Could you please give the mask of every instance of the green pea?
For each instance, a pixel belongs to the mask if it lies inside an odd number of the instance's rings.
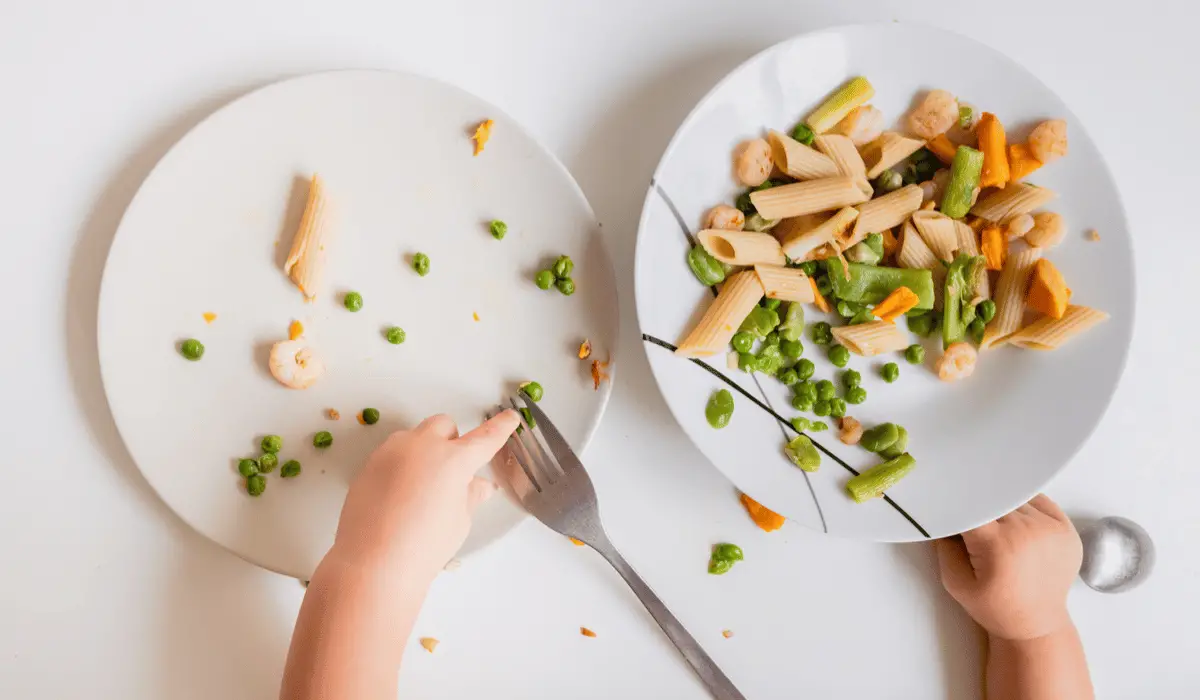
[[[779,299],[763,297],[760,305],[765,308],[776,311],[777,311],[783,302]]]
[[[815,415],[822,417],[830,415],[832,410],[831,401],[822,399],[815,402],[812,410]]]
[[[756,370],[765,374],[774,375],[782,368],[784,361],[783,355],[778,345],[765,345],[761,350],[758,356]]]
[[[296,460],[289,460],[283,464],[280,470],[280,476],[283,478],[292,478],[299,475],[302,470],[301,464]]]
[[[795,366],[798,375],[801,380],[806,380],[812,377],[815,371],[815,365],[811,360],[805,359],[800,359]]]
[[[805,396],[796,395],[791,398],[790,404],[796,411],[804,411],[804,412],[812,410],[814,403],[814,401]]]
[[[803,123],[798,123],[793,129],[790,136],[795,140],[805,144],[806,145],[811,145],[815,138],[815,134],[812,129]]]
[[[389,343],[397,345],[403,343],[406,339],[406,332],[401,328],[397,326],[394,326],[387,329],[386,334],[386,338]]]
[[[735,544],[723,543],[715,546],[711,556],[714,558],[735,561],[740,561],[744,560],[744,554],[741,548]]]
[[[205,349],[204,345],[199,341],[195,339],[186,339],[180,343],[179,350],[180,354],[186,359],[190,361],[197,361],[203,356]]]
[[[803,344],[799,341],[785,341],[787,340],[781,342],[781,351],[786,358],[793,359],[799,358],[803,352]]]
[[[809,429],[813,432],[820,432],[828,430],[828,424],[823,421],[813,421]]]
[[[799,264],[799,268],[807,277],[812,277],[816,274],[817,268],[817,263],[814,261],[807,261]]]
[[[810,336],[814,342],[820,345],[825,345],[832,342],[832,327],[826,322],[818,322],[811,325],[810,332]]]
[[[828,401],[836,396],[836,388],[831,380],[819,380],[815,386],[817,399]]]
[[[800,381],[797,372],[793,369],[790,368],[782,371],[778,376],[780,382],[788,386],[792,386]]]
[[[574,294],[576,289],[575,284],[571,278],[559,278],[555,284],[556,288],[565,296],[569,296]]]
[[[908,363],[916,365],[919,365],[923,363],[925,358],[925,350],[923,346],[919,344],[912,344],[905,351],[905,358]]]
[[[282,449],[283,441],[281,437],[277,435],[268,435],[262,439],[260,446],[263,452],[270,453],[277,453]]]
[[[712,286],[724,281],[727,274],[722,263],[708,253],[702,245],[698,244],[689,250],[687,260],[689,267],[699,282],[706,286]]]
[[[893,423],[883,423],[863,432],[859,445],[871,452],[878,452],[890,446],[895,443],[899,436],[899,430],[897,425]]]
[[[346,309],[352,312],[358,312],[363,306],[363,298],[360,293],[352,291],[344,294],[343,304]]]
[[[331,433],[327,431],[320,431],[313,436],[313,445],[318,448],[326,448],[332,445],[333,441],[333,437]]]
[[[752,349],[754,341],[754,337],[750,332],[741,331],[734,334],[731,341],[732,348],[740,353],[749,353]]]
[[[738,365],[739,369],[745,372],[755,372],[758,368],[758,359],[755,355],[748,353],[739,353]]]
[[[492,220],[489,225],[489,229],[492,236],[497,240],[502,240],[506,235],[508,228],[507,224],[500,220]]]
[[[844,367],[848,364],[850,357],[850,353],[848,349],[841,345],[834,345],[828,352],[828,357],[832,364],[838,367]]]
[[[259,470],[263,473],[271,473],[278,465],[278,456],[273,453],[264,453],[258,460]]]
[[[859,305],[843,300],[838,300],[836,306],[837,313],[844,318],[848,319],[852,317],[862,309]]]
[[[552,270],[556,277],[561,280],[570,278],[574,268],[574,264],[572,260],[569,256],[563,255],[558,258],[553,265]]]
[[[260,472],[259,465],[255,459],[245,458],[238,461],[238,472],[244,477],[248,478],[257,474]]]
[[[824,297],[829,297],[832,293],[832,284],[827,275],[822,275],[815,278],[818,292]]]
[[[798,432],[804,432],[810,429],[812,422],[803,417],[796,417],[791,419],[791,426]]]
[[[747,332],[758,338],[765,338],[780,325],[780,319],[778,313],[774,310],[759,306],[755,306],[741,323],[738,330]]]
[[[996,315],[997,307],[995,302],[990,299],[986,299],[977,304],[977,317],[985,324],[991,322]]]
[[[907,450],[909,439],[907,430],[901,426],[897,426],[898,437],[895,442],[879,451],[880,456],[886,459],[892,459],[901,455]]]
[[[364,408],[361,412],[363,422],[368,425],[374,425],[380,420],[380,412],[374,408]]]
[[[899,375],[899,366],[894,362],[888,362],[881,369],[881,375],[885,382],[892,383],[898,379]]]
[[[847,402],[841,398],[836,397],[830,400],[830,417],[840,418],[845,416],[847,408]]]
[[[972,340],[977,344],[981,343],[983,339],[986,325],[981,319],[977,317],[968,326],[967,331]]]
[[[803,381],[793,387],[794,394],[810,402],[815,402],[819,397],[819,392],[817,384],[809,381]]]
[[[265,491],[267,483],[265,477],[259,474],[250,476],[246,480],[246,485],[247,493],[253,497],[258,497]]]
[[[548,269],[537,272],[534,279],[535,285],[540,289],[547,290],[554,285],[555,277],[552,271]]]
[[[907,325],[910,331],[919,336],[924,337],[928,337],[932,332],[935,326],[936,315],[932,313],[925,313],[918,316],[911,316],[907,317]]]
[[[721,575],[726,573],[734,566],[735,560],[710,558],[710,561],[708,567],[708,573],[714,575]]]
[[[841,375],[842,383],[844,388],[851,389],[861,385],[861,373],[852,369],[847,369]]]
[[[771,331],[764,337],[764,346],[779,346],[781,342],[780,334],[776,331]]]
[[[413,256],[412,263],[413,268],[419,276],[425,277],[429,272],[431,263],[429,256],[423,253],[418,252]]]
[[[861,387],[856,387],[846,392],[845,399],[847,403],[856,405],[864,402],[867,397],[867,391]]]
[[[541,384],[535,381],[529,381],[522,385],[521,389],[523,393],[533,401],[537,402],[541,400],[544,394],[544,390]]]

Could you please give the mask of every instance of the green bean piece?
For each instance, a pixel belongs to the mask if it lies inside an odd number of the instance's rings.
[[[990,323],[996,314],[997,308],[996,303],[990,299],[985,299],[977,304],[977,318],[985,324]]]
[[[812,410],[815,415],[822,417],[828,416],[831,414],[832,408],[831,400],[826,400],[822,399],[815,402]]]
[[[793,367],[782,371],[778,376],[780,382],[788,386],[794,385],[800,381],[798,374]]]
[[[300,475],[302,468],[300,462],[296,460],[289,460],[283,464],[280,470],[280,476],[283,478],[292,478]]]
[[[782,303],[783,302],[779,299],[763,297],[760,305],[766,308],[777,312],[778,310]]]
[[[749,313],[740,326],[739,330],[750,333],[757,338],[764,338],[779,325],[780,319],[776,311],[760,306],[756,306]]]
[[[320,431],[313,436],[313,445],[318,448],[326,448],[332,445],[333,441],[333,437],[331,433],[327,431]]]
[[[555,262],[552,269],[556,277],[561,280],[570,278],[574,268],[573,260],[568,256],[562,254]]]
[[[768,220],[756,211],[746,216],[743,229],[747,231],[760,232],[764,232],[768,231],[779,223],[778,219],[772,220]]]
[[[896,441],[887,447],[879,451],[880,456],[886,459],[892,459],[906,452],[909,444],[909,435],[906,429],[902,426],[897,426],[898,436]]]
[[[535,418],[528,408],[522,407],[518,409],[523,419],[524,423],[528,425],[531,429],[536,427],[537,423]]]
[[[885,382],[892,383],[898,379],[899,375],[899,366],[894,362],[888,362],[881,369],[881,375]]]
[[[412,263],[413,268],[419,276],[423,277],[429,274],[431,262],[429,256],[423,253],[418,252],[413,256]]]
[[[528,381],[521,386],[522,391],[531,401],[538,402],[543,398],[544,390],[541,384],[535,381]]]
[[[932,270],[883,267],[852,262],[845,266],[835,257],[825,261],[829,271],[828,278],[831,282],[833,295],[839,299],[864,304],[878,304],[899,287],[907,287],[917,295],[918,302],[915,308],[919,310],[933,309],[934,297]]]
[[[841,418],[845,416],[847,409],[847,402],[841,398],[836,397],[830,400],[830,416],[836,418]]]
[[[845,346],[839,345],[834,345],[828,352],[828,357],[832,364],[840,368],[844,367],[848,364],[850,357],[850,352]]]
[[[258,497],[266,490],[266,478],[260,474],[250,476],[246,480],[246,489],[248,494],[253,497]]]
[[[882,496],[886,490],[893,486],[913,469],[916,463],[914,458],[907,454],[903,454],[866,470],[850,479],[847,483],[847,490],[852,499],[857,503],[862,503],[868,500]]]
[[[575,294],[576,286],[572,279],[568,278],[561,278],[556,281],[555,285],[559,292],[565,296],[569,296]]]
[[[492,220],[489,225],[489,229],[492,236],[497,240],[502,240],[506,235],[508,228],[507,224],[500,220]]]
[[[812,129],[803,123],[798,123],[793,129],[790,136],[795,140],[807,145],[811,145],[815,138],[815,134]]]
[[[852,389],[861,385],[861,381],[862,377],[860,372],[852,369],[848,369],[841,373],[842,384],[845,389]]]
[[[268,435],[263,438],[260,445],[263,452],[270,453],[277,453],[282,449],[283,441],[281,437],[277,435]]]
[[[958,124],[961,129],[966,130],[970,129],[973,118],[973,111],[972,107],[968,105],[960,104],[958,112]]]
[[[735,560],[710,558],[710,561],[708,567],[708,573],[714,575],[721,575],[726,573],[734,566]]]
[[[535,284],[539,289],[548,290],[555,282],[555,277],[552,270],[546,269],[538,272],[534,277]]]
[[[808,437],[804,435],[798,435],[785,446],[785,453],[790,461],[802,470],[808,472],[816,472],[821,464],[821,455]]]
[[[798,302],[791,302],[784,312],[783,317],[778,327],[778,331],[781,338],[786,341],[800,341],[802,337],[805,317],[803,305]]]
[[[849,390],[846,393],[845,399],[847,403],[856,405],[865,402],[867,395],[867,391],[861,387],[856,387]]]
[[[799,268],[807,277],[813,277],[818,269],[817,262],[813,261],[806,261],[799,264]]]
[[[789,341],[785,340],[781,342],[780,348],[785,358],[794,360],[800,358],[803,352],[803,344],[799,341]]]
[[[688,251],[687,260],[689,267],[699,282],[706,286],[712,286],[723,282],[727,276],[723,265],[706,251],[702,245],[698,244]]]
[[[361,412],[361,416],[364,424],[371,425],[378,423],[380,416],[378,409],[372,408],[364,408]]]
[[[820,432],[828,430],[828,424],[823,421],[814,421],[811,423],[810,430],[813,432]]]
[[[981,319],[977,317],[969,325],[967,330],[968,336],[977,344],[983,343],[982,342],[986,328],[985,324]]]
[[[715,545],[712,555],[713,558],[734,561],[744,561],[744,554],[741,548],[735,544],[725,543]]]
[[[927,337],[932,333],[936,324],[936,315],[932,313],[924,313],[920,315],[907,317],[907,325],[909,330],[915,334],[922,337]]]
[[[244,477],[248,478],[259,473],[260,471],[258,462],[254,459],[248,458],[240,459],[237,467],[239,473]]]
[[[258,459],[259,471],[263,473],[271,473],[278,465],[278,456],[274,453],[265,453]]]
[[[815,344],[826,345],[832,342],[832,329],[829,323],[821,321],[810,325],[810,336]]]
[[[809,381],[802,381],[793,388],[794,395],[802,397],[809,402],[814,402],[819,398],[819,389],[817,384]]]
[[[878,453],[895,443],[899,437],[899,427],[893,423],[883,423],[864,431],[863,435],[859,442],[860,446],[869,451]]]
[[[705,414],[709,425],[715,429],[721,429],[728,425],[734,410],[734,402],[731,393],[726,389],[721,389],[712,395],[706,405]]]
[[[781,339],[777,331],[772,331],[763,338],[765,346],[779,346],[781,342]]]
[[[908,363],[915,365],[919,365],[923,363],[925,358],[925,350],[923,346],[919,344],[911,344],[905,351],[905,358]]]
[[[832,381],[828,380],[819,380],[815,386],[817,399],[828,401],[836,396],[836,388]]]
[[[951,165],[950,177],[944,188],[939,210],[950,218],[958,219],[966,215],[970,209],[974,190],[979,184],[984,157],[981,151],[965,146],[959,145]]]
[[[804,417],[795,417],[791,419],[791,426],[798,432],[806,432],[811,426],[812,422]]]
[[[402,344],[406,339],[406,332],[401,328],[397,326],[394,326],[387,329],[386,334],[386,338],[388,342],[395,345]]]
[[[985,271],[986,260],[981,256],[970,256],[966,254],[959,254],[947,269],[945,283],[945,293],[943,299],[942,326],[943,346],[948,347],[954,343],[962,341],[966,335],[968,327],[976,318],[976,306],[969,301],[974,298],[977,280]]]
[[[790,404],[795,410],[804,412],[811,411],[814,405],[814,401],[805,396],[800,395],[796,395],[791,398]]]
[[[810,360],[805,358],[800,360],[796,363],[795,367],[798,376],[800,380],[806,380],[812,377],[815,371],[815,364]]]
[[[731,340],[731,345],[738,353],[749,353],[753,349],[754,337],[750,332],[741,331],[734,334]]]
[[[363,298],[361,294],[357,292],[351,291],[344,294],[343,304],[346,309],[352,312],[356,312],[362,309],[363,305]]]
[[[204,345],[200,341],[190,338],[181,342],[179,346],[179,353],[186,359],[190,361],[197,361],[202,358],[205,351]]]

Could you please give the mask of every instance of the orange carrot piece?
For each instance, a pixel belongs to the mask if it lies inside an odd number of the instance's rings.
[[[809,282],[814,294],[814,305],[823,312],[828,313],[832,310],[828,302],[819,291],[816,283],[813,278],[809,277]]]
[[[919,296],[910,289],[902,286],[896,289],[874,307],[873,314],[884,321],[893,322],[902,315],[916,306],[919,302]]]
[[[206,324],[211,324],[216,320],[217,316],[214,312],[204,312],[202,316]]]
[[[979,149],[983,152],[984,157],[979,186],[983,188],[992,187],[1004,187],[1010,179],[1010,171],[1008,159],[1006,153],[1006,136],[1003,126],[993,113],[983,112],[976,128]]]
[[[956,146],[947,138],[945,134],[941,134],[926,143],[926,148],[929,150],[944,164],[948,166],[952,164],[956,150]]]
[[[1002,270],[1007,256],[1008,248],[1008,239],[1004,231],[999,225],[989,224],[983,228],[981,236],[981,250],[987,261],[987,269],[997,271]]]
[[[763,506],[746,494],[742,492],[740,499],[752,519],[758,527],[767,532],[772,532],[780,529],[786,521],[784,517],[770,510]]]
[[[1034,156],[1026,144],[1009,144],[1008,153],[1010,172],[1010,181],[1015,182],[1021,180],[1040,168],[1044,164]]]
[[[584,627],[580,627],[580,631],[581,635],[586,637],[593,638],[597,636],[595,632],[588,628]]]
[[[1026,300],[1029,307],[1047,316],[1057,319],[1061,319],[1065,313],[1072,291],[1066,287],[1065,282],[1061,274],[1049,260],[1042,258],[1035,263],[1031,276],[1030,285]]]
[[[884,257],[891,258],[900,247],[898,238],[891,229],[886,229],[881,233],[882,237]]]
[[[304,331],[304,326],[300,321],[294,320],[289,326],[288,334],[289,336],[289,340],[295,340],[303,335]]]

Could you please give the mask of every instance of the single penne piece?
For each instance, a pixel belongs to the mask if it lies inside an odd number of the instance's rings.
[[[808,303],[814,303],[814,293],[808,277],[801,270],[777,265],[755,265],[754,270],[758,277],[767,298],[791,302]]]
[[[823,134],[815,137],[814,144],[817,150],[829,157],[835,165],[839,174],[861,179],[866,177],[866,167],[857,148],[849,137],[837,134]]]
[[[840,176],[773,187],[751,193],[750,197],[759,214],[768,219],[779,219],[832,210],[861,203],[870,199],[870,194],[863,191],[854,177]]]
[[[1110,317],[1107,313],[1093,308],[1076,305],[1069,305],[1061,319],[1042,317],[1028,325],[1009,337],[1008,342],[1016,347],[1038,350],[1054,350],[1060,347],[1067,341]]]
[[[873,179],[889,168],[910,156],[925,145],[924,141],[909,138],[895,132],[885,132],[877,139],[862,150],[862,157],[867,168],[867,178]]]
[[[902,225],[899,246],[895,258],[897,265],[902,268],[935,270],[941,267],[940,262],[918,232],[910,219]]]
[[[824,247],[832,243],[847,232],[859,215],[858,211],[851,207],[845,207],[813,228],[801,231],[795,231],[782,241],[783,252],[793,260],[803,261],[811,259]],[[835,253],[831,250],[829,256]]]
[[[777,264],[786,264],[786,259],[777,239],[769,233],[746,231],[736,231],[720,229],[708,229],[699,232],[696,237],[706,251],[719,261],[731,265],[748,266],[760,263]]]
[[[900,225],[919,209],[923,198],[923,189],[915,184],[902,187],[890,193],[866,202],[856,207],[859,212],[850,240],[844,245],[843,249],[866,238],[869,233],[879,232]]]
[[[1041,250],[1033,248],[1026,248],[1019,251],[1011,251],[1007,261],[998,278],[995,300],[997,310],[995,316],[986,327],[980,348],[986,350],[1004,344],[1019,330],[1024,315],[1026,293],[1030,275],[1034,264],[1041,256]]]
[[[911,215],[911,220],[922,238],[936,257],[945,262],[950,262],[954,257],[959,246],[958,237],[958,229],[954,220],[938,212],[929,210],[915,212]]]
[[[909,344],[910,339],[907,333],[900,330],[896,324],[888,321],[875,321],[856,325],[834,328],[832,332],[835,339],[853,353],[868,357],[905,349]]]
[[[973,256],[981,256],[981,251],[979,242],[973,229],[968,225],[961,221],[954,220],[957,246],[959,253],[964,253]],[[976,297],[984,299],[991,298],[989,276],[985,273],[978,275],[975,290]]]
[[[972,214],[993,223],[1004,221],[1010,217],[1030,212],[1046,204],[1057,197],[1057,193],[1050,189],[1018,182],[1014,182],[1009,186],[993,192],[976,203],[970,210]]]
[[[318,291],[325,263],[325,242],[328,232],[328,207],[324,192],[324,184],[319,175],[314,174],[311,179],[306,205],[298,228],[293,238],[292,245],[284,266],[284,271],[309,301],[314,299]]]
[[[839,171],[833,160],[816,150],[777,131],[770,131],[768,137],[768,142],[771,146],[774,165],[789,176],[798,180],[811,180],[839,176]]]
[[[704,313],[700,321],[679,345],[675,354],[685,357],[707,357],[725,352],[732,337],[741,323],[762,298],[764,290],[755,271],[746,270],[735,274],[723,284],[716,298]]]

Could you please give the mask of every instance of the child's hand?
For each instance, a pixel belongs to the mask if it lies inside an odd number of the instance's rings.
[[[433,578],[454,555],[469,533],[472,515],[478,505],[495,491],[494,483],[473,475],[501,449],[520,421],[515,412],[508,409],[460,438],[454,421],[446,415],[431,416],[414,429],[395,432],[369,456],[365,466],[352,483],[342,510],[332,555],[344,562],[360,566],[401,567],[406,574]]]
[[[1026,640],[1050,634],[1069,622],[1066,606],[1067,592],[1081,565],[1082,545],[1075,528],[1059,507],[1045,495],[1039,494],[1028,503],[996,521],[954,537],[936,541],[943,585],[977,623],[993,635],[1010,640]]]

